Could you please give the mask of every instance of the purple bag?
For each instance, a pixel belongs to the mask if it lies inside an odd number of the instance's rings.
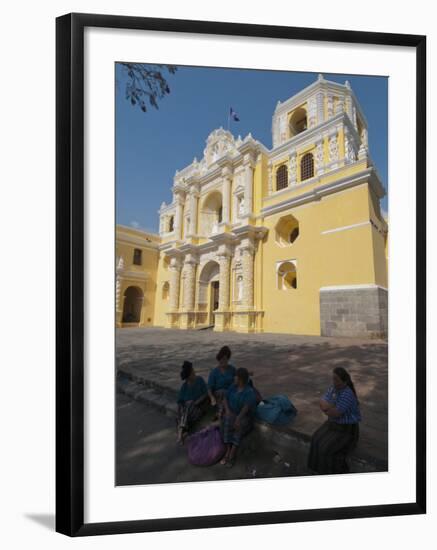
[[[224,456],[226,449],[218,426],[210,426],[199,431],[190,436],[187,441],[187,449],[189,462],[194,465],[205,466],[209,466],[215,464]]]

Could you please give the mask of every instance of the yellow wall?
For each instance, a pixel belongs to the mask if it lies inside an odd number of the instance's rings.
[[[122,256],[124,260],[124,272],[122,276],[120,299],[121,306],[123,303],[123,299],[126,289],[131,286],[139,288],[142,292],[144,296],[143,306],[141,312],[140,326],[152,326],[154,322],[155,299],[156,293],[156,275],[158,264],[158,248],[159,238],[155,235],[149,235],[137,230],[125,227],[117,226],[116,245],[116,257]],[[142,249],[142,265],[133,265],[134,248]],[[129,242],[130,238],[138,241],[136,242]],[[151,239],[148,243],[146,239]]]
[[[343,228],[351,225],[369,222],[369,189],[367,183],[355,188],[324,197],[320,201],[311,203],[264,218],[264,225],[270,229],[263,245],[263,269],[261,285],[263,309],[265,309],[264,324],[264,332],[283,332],[299,334],[320,334],[319,289],[325,286],[371,284],[381,284],[381,278],[379,261],[381,256],[371,223],[338,231],[323,233],[328,230]],[[281,247],[276,241],[275,228],[281,217],[291,213],[299,222],[299,236],[293,244]],[[295,260],[297,267],[297,289],[278,290],[276,267],[278,261]]]

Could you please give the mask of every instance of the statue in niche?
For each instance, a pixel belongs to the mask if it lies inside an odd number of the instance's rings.
[[[237,295],[237,301],[241,301],[243,296],[243,277],[240,273],[237,277],[236,285]]]
[[[244,215],[245,211],[245,203],[244,196],[242,196],[238,198],[238,214],[240,217]]]

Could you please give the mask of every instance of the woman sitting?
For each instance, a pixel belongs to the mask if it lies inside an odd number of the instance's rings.
[[[222,418],[222,430],[223,440],[226,445],[226,453],[220,464],[232,467],[235,461],[237,449],[240,444],[243,437],[252,429],[256,407],[256,394],[253,388],[249,383],[249,372],[244,368],[239,368],[236,372],[236,382],[229,388],[223,401],[224,407],[224,414]]]
[[[208,392],[212,406],[218,405],[218,416],[221,417],[223,410],[223,400],[227,390],[233,384],[236,373],[235,367],[229,363],[231,356],[231,349],[227,346],[223,346],[216,355],[216,358],[219,364],[210,372],[208,380]]]
[[[320,401],[320,408],[327,417],[327,421],[313,434],[308,461],[308,468],[320,474],[328,474],[347,473],[349,469],[346,460],[348,454],[355,446],[359,437],[359,423],[361,419],[359,404],[354,385],[348,372],[343,367],[338,367],[333,370],[333,383]]]
[[[184,381],[180,389],[178,399],[178,415],[177,419],[178,429],[178,434],[177,441],[182,445],[190,428],[204,413],[208,404],[207,395],[208,397],[207,387],[205,381],[201,376],[197,376],[192,363],[188,361],[183,362],[180,377]]]

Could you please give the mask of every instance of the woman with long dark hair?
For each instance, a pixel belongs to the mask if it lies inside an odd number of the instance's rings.
[[[229,387],[233,384],[236,373],[236,368],[229,362],[231,357],[231,351],[229,347],[225,345],[219,351],[216,356],[218,364],[216,367],[211,370],[208,380],[208,393],[212,406],[217,406],[217,416],[221,417],[223,409],[223,399]]]
[[[185,360],[182,366],[180,375],[183,382],[179,392],[178,401],[178,413],[177,418],[178,434],[177,439],[180,444],[183,444],[186,435],[193,424],[202,417],[208,405],[208,395],[206,383],[201,376],[197,376],[192,363]]]
[[[347,456],[357,443],[359,436],[359,422],[362,420],[356,391],[350,375],[343,367],[336,367],[333,371],[333,383],[320,401],[319,405],[321,410],[327,417],[326,421],[312,436],[308,462],[308,468],[320,474],[328,474],[347,473],[349,470],[347,462]]]

